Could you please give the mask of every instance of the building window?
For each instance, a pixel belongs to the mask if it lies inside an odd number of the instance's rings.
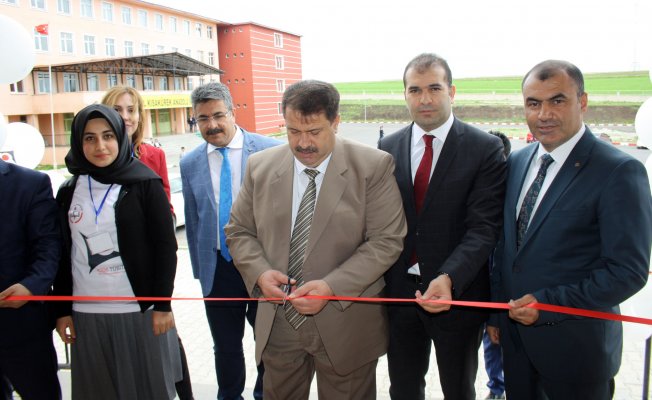
[[[241,52],[240,55],[241,58],[245,57],[244,56],[244,52]]]
[[[84,35],[84,54],[87,55],[95,55],[95,36],[89,35]]]
[[[277,79],[276,82],[276,91],[279,93],[284,93],[285,89],[285,80],[283,79]]]
[[[208,64],[210,65],[214,65],[215,61],[214,53],[212,52],[208,52]]]
[[[173,33],[177,33],[177,18],[175,17],[170,16],[169,18],[169,22],[170,32]]]
[[[60,45],[61,51],[62,53],[71,54],[73,53],[73,44],[72,33],[66,32],[61,32],[60,35]]]
[[[206,35],[208,39],[212,39],[213,37],[213,30],[212,26],[207,26],[207,31]]]
[[[0,3],[12,4],[15,5],[17,4],[17,0],[0,0]]]
[[[63,14],[70,15],[71,13],[71,9],[70,0],[58,0],[57,4],[58,8],[58,12]]]
[[[144,90],[154,90],[154,84],[153,77],[151,76],[144,76]]]
[[[145,43],[142,43],[141,46],[141,55],[149,55],[149,44]]]
[[[71,134],[72,125],[72,122],[74,118],[74,114],[72,113],[63,113],[64,130],[66,135],[67,135],[67,138],[68,142]]]
[[[22,80],[11,84],[10,85],[10,89],[11,93],[24,93],[24,89],[23,82]]]
[[[237,80],[236,78],[234,81],[235,84],[238,84],[239,82],[238,78]]]
[[[274,33],[274,47],[281,48],[283,48],[283,35],[280,33]]]
[[[164,53],[165,51],[165,46],[163,45],[157,45],[157,53]]]
[[[115,40],[112,38],[105,38],[105,51],[107,56],[115,56]]]
[[[243,77],[241,80],[241,84],[244,84],[245,83],[245,79]]]
[[[34,40],[35,50],[42,51],[48,51],[49,48],[48,43],[48,35],[45,35],[40,33],[35,30],[34,31]]]
[[[187,86],[189,87],[186,89],[190,91],[194,89],[193,81],[189,76],[187,79]]]
[[[94,14],[93,13],[93,0],[81,0],[81,13],[80,13],[82,17],[92,18]]]
[[[79,91],[78,78],[76,73],[63,73],[64,92],[75,92]]]
[[[175,91],[179,91],[183,90],[183,82],[181,77],[174,77],[174,89]]]
[[[177,51],[178,53],[178,48],[176,47],[171,47],[171,51],[176,53]]]
[[[138,10],[138,23],[140,27],[147,28],[148,26],[148,22],[147,11],[143,10]]]
[[[282,108],[282,104],[283,103],[279,102],[277,104],[277,111],[278,115],[283,115]]]
[[[96,74],[87,74],[87,90],[90,91],[99,91],[99,76]]]
[[[227,52],[225,55],[225,58],[229,59],[227,58],[229,58],[229,54]]]
[[[159,14],[155,14],[155,29],[159,31],[163,31],[163,15]]]
[[[197,53],[197,60],[198,60],[203,63],[204,61],[204,52],[202,50],[198,50]]]
[[[159,90],[168,90],[168,82],[167,77],[159,77]]]
[[[189,57],[192,57],[191,53],[191,49],[185,49],[185,55]]]
[[[31,0],[31,7],[34,8],[42,10],[45,10],[45,0]]]
[[[279,55],[275,56],[275,68],[278,70],[284,70],[284,57],[282,56],[277,56]]]
[[[38,85],[38,92],[41,93],[50,93],[50,86],[49,73],[43,72],[39,72],[37,73]]]
[[[110,88],[111,88],[118,85],[118,81],[117,76],[116,74],[107,74],[107,87]]]
[[[124,53],[126,57],[130,57],[133,56],[133,42],[131,41],[125,41],[124,44]]]
[[[205,84],[205,80],[203,76],[202,76],[200,77],[199,78],[199,86],[200,86]]]
[[[186,20],[184,20],[183,23],[183,33],[189,36],[190,36],[191,32],[191,30],[190,25],[191,27],[190,21]]]
[[[135,75],[126,75],[126,82],[127,86],[134,88],[136,88],[136,79]]]
[[[131,8],[122,6],[121,10],[122,18],[122,22],[127,25],[131,25],[132,23],[131,12]]]
[[[200,23],[195,23],[195,28],[196,36],[200,38],[202,37],[202,24]]]
[[[102,5],[102,16],[103,20],[109,22],[113,22],[113,4],[105,2],[103,2]]]

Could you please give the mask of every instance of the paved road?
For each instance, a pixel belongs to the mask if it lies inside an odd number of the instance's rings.
[[[173,305],[177,327],[188,355],[190,372],[197,400],[215,399],[217,391],[213,361],[211,336],[201,301],[175,301]],[[626,332],[621,371],[616,378],[616,387],[615,400],[625,400],[640,398],[642,394],[644,342],[638,335],[630,334],[626,325]],[[184,228],[177,230],[177,238],[179,242],[177,277],[175,283],[174,297],[201,297],[200,285],[192,276]],[[185,146],[187,152],[203,141],[193,133],[159,138],[166,152],[170,172],[177,172],[180,147]],[[379,124],[342,124],[339,134],[373,146],[377,141]],[[255,377],[254,354],[254,343],[251,329],[247,328],[244,340],[248,371],[247,375],[245,399],[253,399],[252,392]],[[433,354],[431,358],[431,369],[427,381],[427,400],[443,399],[437,375],[436,359]],[[387,372],[386,358],[382,357],[379,362],[377,374],[378,399],[384,400],[388,399],[389,380]],[[479,400],[489,392],[485,385],[487,379],[482,364],[482,350],[479,350],[480,366],[475,385]],[[70,378],[69,371],[62,371],[60,375],[62,379],[65,399],[70,399]],[[643,160],[649,155],[649,151],[621,148]],[[404,125],[398,124],[385,124],[385,132],[390,133]],[[54,337],[60,354],[60,359],[63,359],[63,347],[59,339]],[[525,145],[523,141],[513,141],[513,147],[517,149]],[[314,382],[310,400],[318,399]]]

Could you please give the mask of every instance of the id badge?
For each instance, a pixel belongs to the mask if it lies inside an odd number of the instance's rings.
[[[101,232],[88,237],[87,242],[89,249],[92,255],[108,252],[114,250],[114,246],[112,240],[108,232]]]

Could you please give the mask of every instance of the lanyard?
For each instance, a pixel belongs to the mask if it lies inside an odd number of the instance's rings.
[[[99,208],[96,208],[95,205],[91,188],[91,178],[89,174],[88,177],[88,182],[89,192],[93,206],[95,214],[95,222],[97,226],[98,220],[99,214],[100,214],[102,210],[109,193],[112,188],[113,184],[110,185],[105,194],[100,204]]]

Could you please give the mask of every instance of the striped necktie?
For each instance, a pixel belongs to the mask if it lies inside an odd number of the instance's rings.
[[[288,276],[296,280],[298,288],[304,284],[302,266],[304,262],[305,252],[308,242],[311,224],[314,212],[316,197],[316,188],[315,177],[319,174],[319,170],[305,169],[304,172],[309,176],[310,180],[302,199],[299,207],[290,241],[290,252],[288,270]],[[290,302],[286,302],[284,306],[286,318],[292,327],[296,330],[306,321],[306,316],[300,313],[294,308]]]
[[[533,182],[526,193],[517,219],[517,248],[519,248],[524,238],[539,194],[546,176],[547,170],[549,166],[554,160],[549,154],[544,154],[541,158],[541,162],[539,170]]]

